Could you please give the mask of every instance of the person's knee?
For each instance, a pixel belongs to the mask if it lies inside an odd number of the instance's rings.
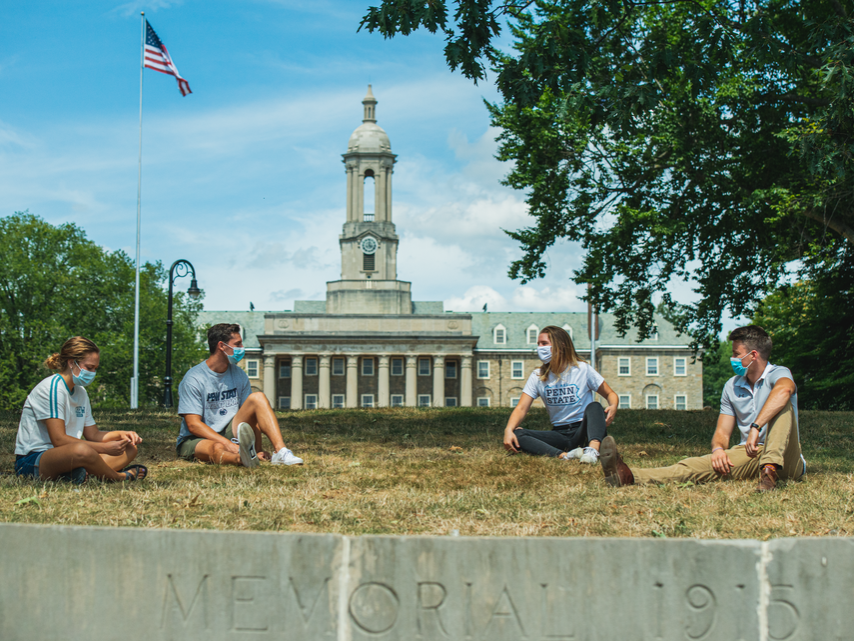
[[[82,467],[94,463],[99,456],[97,452],[88,444],[84,442],[79,442],[69,446],[69,452],[71,461],[73,467]]]
[[[210,461],[214,463],[218,464],[222,463],[223,458],[226,451],[225,446],[219,442],[215,442],[211,447],[210,452]]]
[[[138,454],[138,449],[134,444],[129,444],[125,450],[125,456],[127,457],[127,461],[129,462],[135,459]]]
[[[249,395],[246,402],[250,403],[254,406],[269,406],[269,402],[266,396],[263,392],[254,392]]]
[[[585,409],[584,414],[589,418],[595,416],[605,418],[604,409],[600,403],[596,402],[590,402]]]

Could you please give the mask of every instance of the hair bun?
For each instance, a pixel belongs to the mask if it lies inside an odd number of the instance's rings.
[[[53,370],[57,370],[61,369],[61,359],[59,353],[54,353],[45,360],[44,365],[49,369]]]

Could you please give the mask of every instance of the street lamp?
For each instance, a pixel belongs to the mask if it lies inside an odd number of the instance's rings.
[[[171,367],[172,343],[172,327],[173,287],[175,279],[185,276],[189,273],[193,275],[187,292],[192,298],[197,298],[201,293],[198,287],[194,268],[188,260],[180,259],[173,263],[169,272],[169,283],[167,317],[166,323],[167,327],[166,356],[166,373],[164,379],[164,386],[163,407],[172,408],[172,393],[171,388],[172,384]]]

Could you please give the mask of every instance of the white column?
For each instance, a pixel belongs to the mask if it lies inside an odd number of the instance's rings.
[[[330,384],[330,354],[321,354],[319,358],[318,408],[326,409],[331,407]]]
[[[389,378],[390,374],[389,370],[390,358],[388,354],[381,354],[378,359],[378,398],[377,407],[388,407],[390,404],[390,382]]]
[[[303,405],[303,355],[292,355],[291,372],[291,409],[302,409]]]
[[[405,406],[414,408],[417,404],[417,355],[406,355],[405,385]]]
[[[434,355],[433,360],[433,407],[444,407],[445,380],[444,363],[445,358],[444,355]]]
[[[355,408],[359,406],[358,400],[358,356],[347,356],[346,387],[346,402],[345,404],[347,408]]]
[[[385,185],[386,189],[385,200],[387,205],[386,212],[386,221],[391,222],[392,220],[392,182],[393,166],[390,166],[386,171],[386,178]]]
[[[275,370],[276,358],[275,354],[264,355],[264,374],[263,387],[265,395],[273,408],[277,407],[276,400],[276,372]]]
[[[374,187],[375,191],[375,221],[380,222],[386,221],[385,212],[385,171],[381,166],[375,176],[375,183]]]
[[[353,211],[353,194],[352,196],[353,188],[353,169],[349,165],[346,167],[347,175],[346,207],[346,219],[348,222],[352,221]]]
[[[472,393],[473,389],[472,382],[472,355],[461,355],[461,378],[460,383],[461,387],[460,398],[460,405],[463,407],[472,407]]]

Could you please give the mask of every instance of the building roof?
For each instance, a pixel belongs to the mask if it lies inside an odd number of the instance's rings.
[[[247,349],[260,349],[260,344],[257,338],[258,335],[263,335],[265,330],[265,314],[275,312],[263,311],[206,311],[199,312],[197,318],[198,326],[204,329],[218,323],[235,323],[241,325],[244,345]]]

